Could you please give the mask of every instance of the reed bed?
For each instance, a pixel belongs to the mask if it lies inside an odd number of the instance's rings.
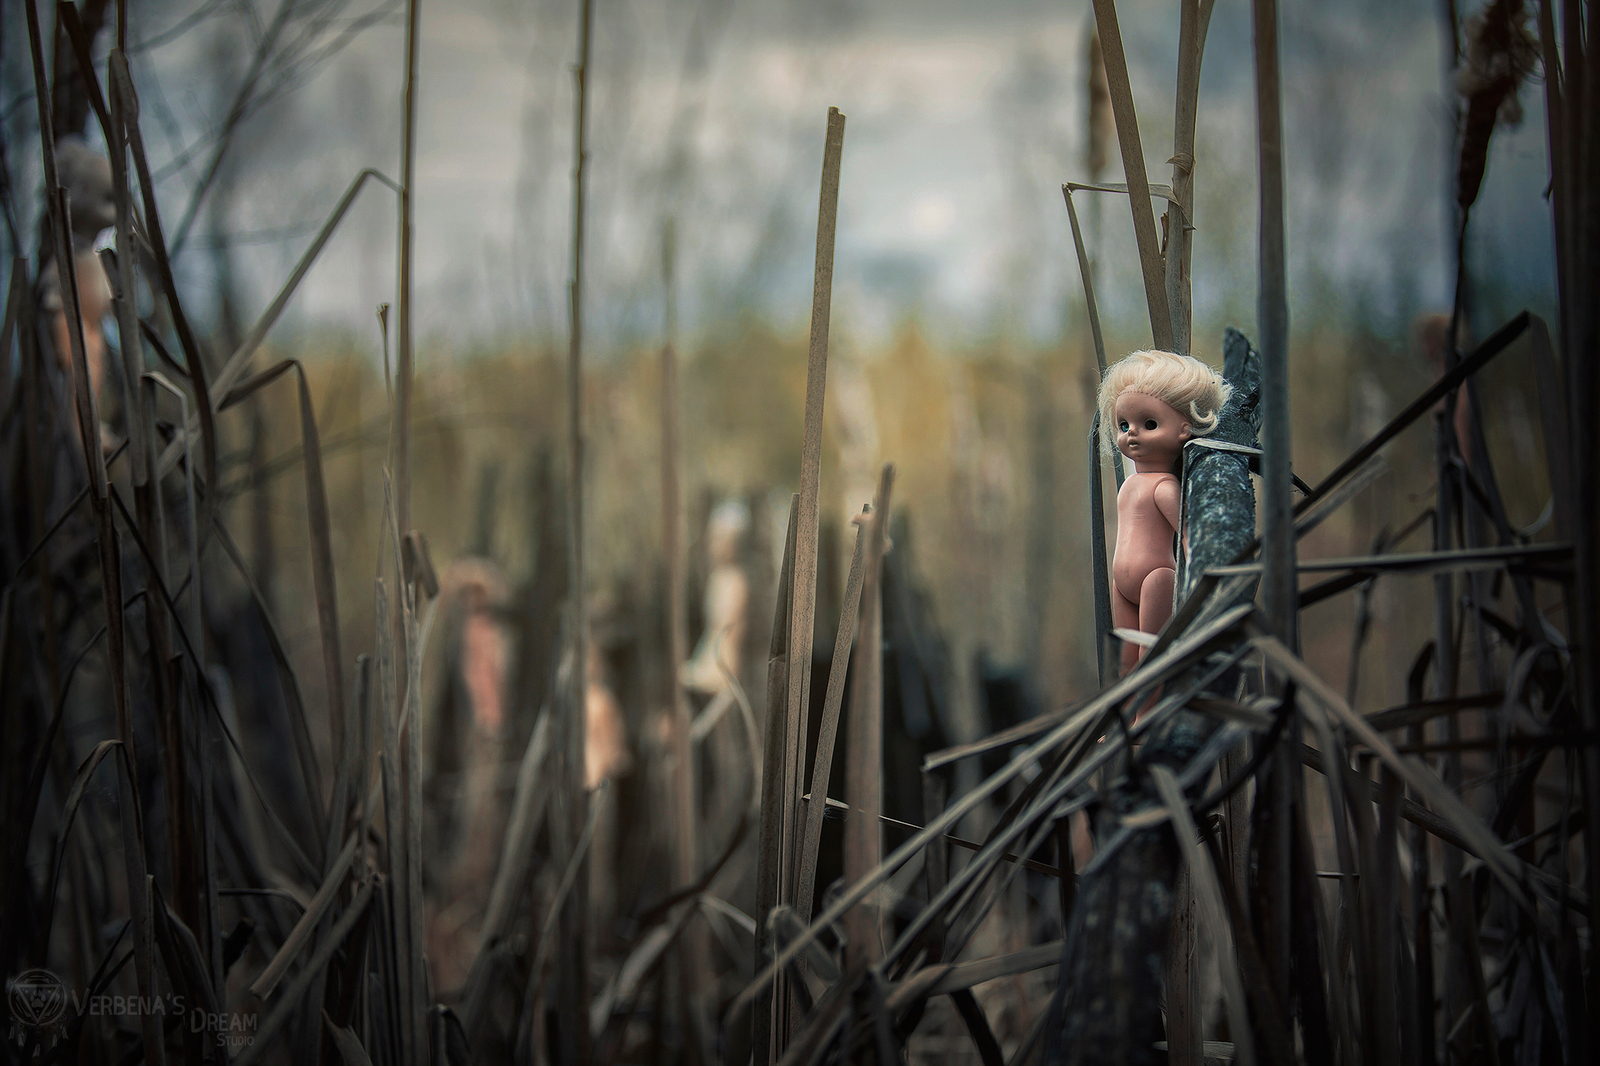
[[[402,175],[357,174],[275,299],[236,344],[197,336],[169,261],[194,219],[191,202],[169,246],[146,155],[120,2],[103,85],[91,58],[100,20],[60,0],[57,33],[112,155],[105,203],[74,203],[57,169],[57,121],[36,5],[26,4],[47,203],[43,262],[14,258],[4,316],[5,575],[1,601],[0,949],[13,1021],[8,1062],[414,1064],[835,1061],[1416,1063],[1589,1061],[1600,1004],[1591,911],[1600,858],[1588,807],[1600,790],[1596,507],[1594,177],[1600,110],[1585,4],[1492,2],[1465,25],[1457,201],[1463,241],[1497,119],[1538,60],[1549,115],[1561,314],[1554,327],[1524,311],[1476,345],[1464,345],[1465,257],[1435,376],[1398,374],[1411,400],[1344,448],[1331,415],[1292,424],[1291,391],[1329,386],[1306,349],[1343,350],[1348,339],[1291,333],[1285,284],[1276,2],[1255,0],[1261,189],[1260,348],[1230,329],[1220,347],[1235,394],[1212,447],[1190,450],[1178,610],[1158,636],[1118,635],[1108,625],[1103,468],[1083,409],[996,437],[1025,464],[1082,471],[1081,495],[1007,500],[906,410],[966,402],[1003,426],[1020,392],[1092,390],[1107,353],[1077,207],[1086,196],[1129,205],[1155,343],[1195,349],[1188,276],[1196,109],[1210,0],[1181,3],[1172,184],[1150,185],[1113,0],[1094,0],[1098,48],[1127,182],[1063,184],[1092,334],[1027,377],[981,352],[952,372],[913,329],[865,367],[830,354],[830,312],[845,116],[825,117],[811,329],[806,344],[754,331],[679,359],[669,226],[665,345],[591,366],[584,351],[584,189],[592,1],[580,18],[569,346],[432,367],[413,333],[410,276],[418,11],[408,3]],[[308,360],[277,353],[269,335],[356,197],[395,192],[401,228],[393,366],[383,308],[384,378],[355,358]],[[103,340],[84,312],[74,222],[100,208],[116,238],[99,260],[120,340],[116,410],[100,411]],[[871,386],[893,466],[861,461],[829,421],[829,365]],[[982,600],[1009,527],[1054,569],[1041,588]],[[1018,640],[1025,678],[962,660],[992,643],[997,618],[1038,602]],[[1537,459],[1517,459],[1505,396],[1538,406]],[[873,498],[832,507],[830,476],[855,462],[877,486]],[[1138,668],[1112,677],[1121,637],[1149,644]],[[60,315],[35,301],[45,262],[56,274]]]

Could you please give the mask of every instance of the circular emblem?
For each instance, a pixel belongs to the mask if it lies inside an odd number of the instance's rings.
[[[66,984],[51,971],[40,968],[25,970],[8,983],[8,997],[12,1016],[19,1023],[35,1028],[49,1028],[59,1021],[66,1011],[68,997]]]

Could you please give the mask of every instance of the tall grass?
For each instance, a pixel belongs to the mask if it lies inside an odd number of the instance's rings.
[[[1055,470],[1083,471],[1091,388],[1107,353],[1143,340],[1102,334],[1029,356],[1041,369],[1018,376],[1012,351],[945,352],[911,326],[881,353],[830,352],[831,276],[845,120],[830,111],[823,143],[812,330],[804,342],[751,329],[731,339],[588,359],[583,348],[583,201],[591,4],[581,20],[570,345],[434,361],[413,335],[408,273],[418,6],[409,4],[403,176],[359,173],[255,326],[216,361],[184,312],[143,141],[120,8],[103,91],[71,6],[60,17],[112,156],[121,403],[103,413],[93,389],[37,10],[28,5],[51,241],[70,349],[58,360],[32,297],[40,265],[15,260],[5,308],[6,582],[0,597],[0,707],[4,731],[0,958],[9,974],[45,967],[77,998],[5,1046],[15,1062],[334,1061],[356,1066],[501,1062],[1141,1061],[1412,1062],[1582,1060],[1593,1039],[1594,722],[1593,337],[1590,164],[1596,131],[1580,4],[1541,3],[1537,19],[1551,129],[1562,311],[1556,330],[1525,313],[1447,363],[1443,377],[1367,353],[1391,393],[1416,397],[1354,440],[1338,411],[1299,397],[1352,390],[1342,338],[1288,330],[1273,172],[1275,4],[1261,2],[1263,360],[1233,335],[1227,371],[1242,383],[1266,364],[1263,403],[1205,463],[1247,464],[1264,414],[1263,492],[1280,516],[1254,539],[1253,485],[1240,466],[1227,507],[1187,528],[1191,568],[1172,622],[1127,677],[1100,676],[1104,543],[1083,529],[1081,474],[1052,487],[1027,478],[1041,431]],[[1074,195],[1128,197],[1156,344],[1198,348],[1186,301],[1195,107],[1210,3],[1182,5],[1172,186],[1149,186],[1113,2],[1095,2],[1127,184],[1069,183],[1066,222],[1078,233]],[[279,350],[270,333],[369,177],[400,194],[402,232],[393,381],[352,353]],[[704,521],[718,495],[747,504],[748,644],[718,697],[688,693],[678,673],[703,622]],[[824,414],[829,360],[866,382],[885,466],[875,499],[833,504],[845,433]],[[978,651],[1023,661],[1049,648],[1016,721],[979,699]],[[1049,596],[1018,586],[1006,562],[1035,550],[1035,517],[1052,536]],[[1010,417],[1035,388],[1086,399],[1043,430]],[[1539,449],[1518,453],[1534,425],[1509,413],[1512,396],[1541,411]],[[142,1004],[111,1017],[88,1007],[100,993]],[[591,792],[589,756],[620,756]],[[1152,193],[1167,201],[1167,244],[1157,241]],[[247,456],[244,411],[263,416]],[[609,699],[626,739],[605,739]],[[890,772],[912,751],[914,786]],[[1290,495],[1290,444],[1304,488]]]

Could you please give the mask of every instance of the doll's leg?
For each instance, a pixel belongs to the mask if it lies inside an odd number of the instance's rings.
[[[1138,629],[1146,633],[1154,634],[1160,631],[1172,614],[1172,600],[1175,584],[1175,571],[1171,568],[1163,567],[1151,571],[1145,578],[1142,585],[1138,610],[1139,614]],[[1141,656],[1145,649],[1140,649]]]
[[[1111,587],[1113,625],[1117,628],[1140,629],[1140,606],[1124,596],[1119,586],[1113,581]],[[1121,645],[1121,675],[1129,672],[1137,662],[1140,650],[1140,646],[1124,641]]]

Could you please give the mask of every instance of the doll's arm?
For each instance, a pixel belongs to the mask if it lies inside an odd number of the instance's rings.
[[[1176,477],[1168,476],[1161,479],[1154,488],[1154,500],[1157,507],[1175,531],[1178,528],[1181,516],[1181,499],[1179,483]]]

